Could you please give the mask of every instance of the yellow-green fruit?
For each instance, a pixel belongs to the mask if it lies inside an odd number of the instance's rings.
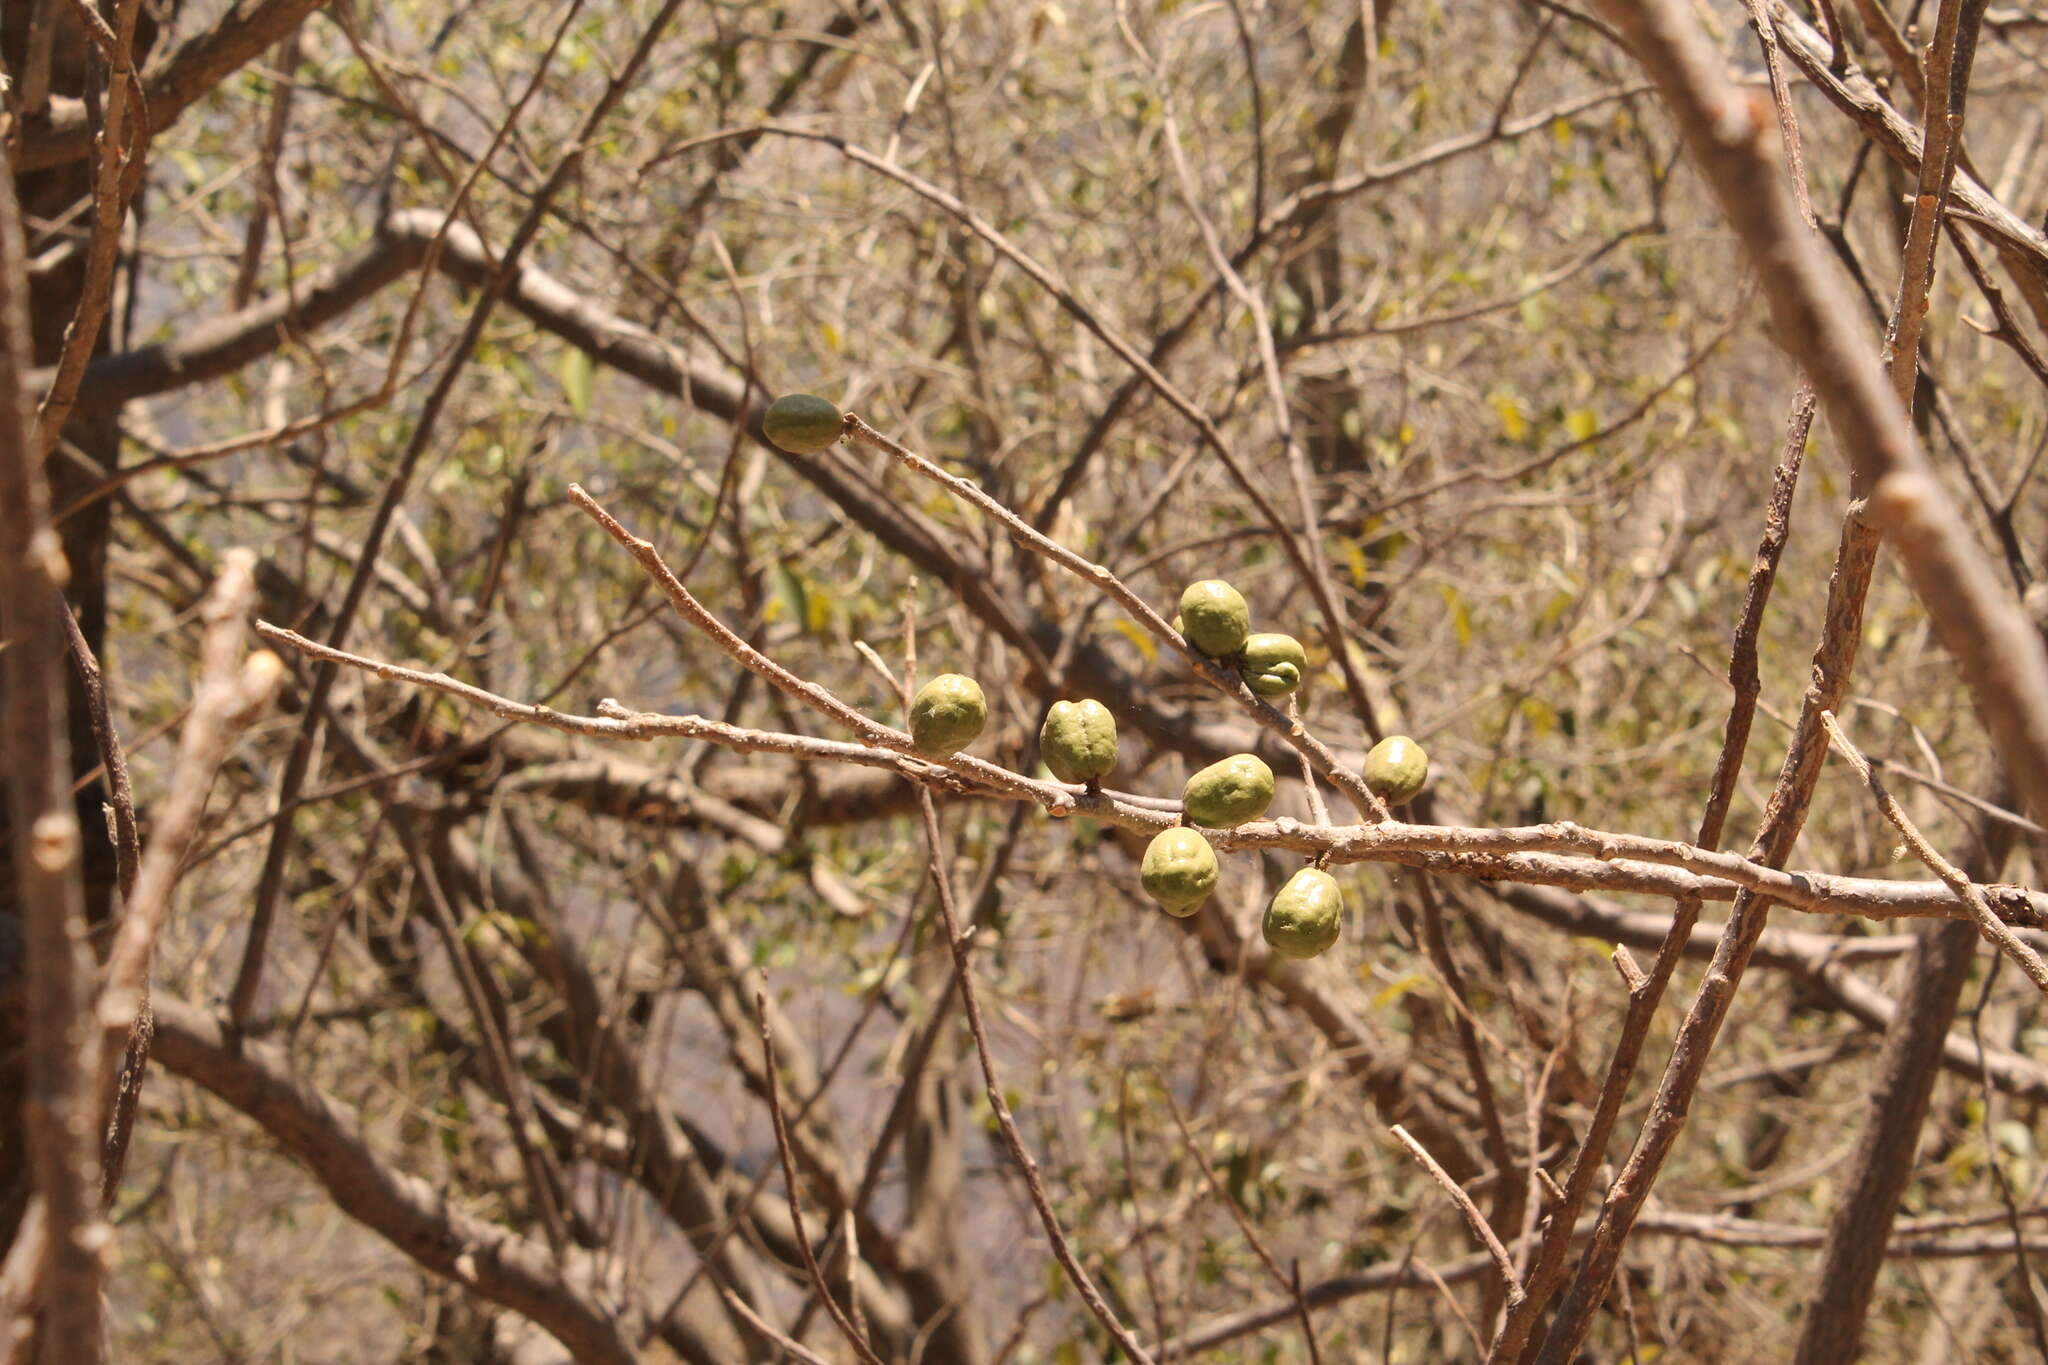
[[[1091,699],[1078,702],[1058,701],[1049,710],[1040,732],[1041,754],[1049,771],[1061,782],[1083,783],[1100,779],[1114,768],[1119,752],[1114,718],[1104,704]]]
[[[1428,758],[1423,749],[1407,736],[1389,736],[1374,746],[1367,756],[1364,775],[1367,786],[1390,805],[1403,805],[1420,792],[1428,777]]]
[[[1254,691],[1267,696],[1282,696],[1297,690],[1306,672],[1307,664],[1304,648],[1294,637],[1280,633],[1253,634],[1246,640],[1242,650],[1241,669],[1246,682]]]
[[[1214,828],[1231,828],[1260,817],[1270,805],[1276,787],[1272,770],[1253,754],[1239,754],[1204,768],[1189,778],[1184,789],[1183,806],[1186,818],[1192,824]]]
[[[843,415],[835,405],[822,398],[807,394],[789,394],[776,399],[767,410],[763,419],[763,434],[775,445],[791,453],[814,454],[824,452],[843,435]]]
[[[1141,864],[1142,887],[1167,913],[1183,918],[1193,914],[1212,892],[1218,878],[1218,863],[1213,849],[1199,833],[1185,828],[1171,828],[1160,833],[1149,843]]]
[[[1220,580],[1205,580],[1188,585],[1179,604],[1183,635],[1196,648],[1207,654],[1220,657],[1235,654],[1244,644],[1249,633],[1249,611],[1245,599],[1229,584]]]
[[[974,680],[963,675],[947,673],[934,678],[920,689],[913,700],[910,712],[910,732],[918,750],[933,757],[951,754],[971,743],[981,732],[988,718],[988,707],[983,691]]]
[[[1294,874],[1274,896],[1262,920],[1263,937],[1276,953],[1293,958],[1313,958],[1333,945],[1340,935],[1343,905],[1340,887],[1329,873],[1307,866]]]

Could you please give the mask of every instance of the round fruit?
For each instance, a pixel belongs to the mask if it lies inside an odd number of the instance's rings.
[[[1149,843],[1140,866],[1143,889],[1168,913],[1183,918],[1195,913],[1212,892],[1218,878],[1218,863],[1213,849],[1199,833],[1187,828],[1171,828],[1160,833]]]
[[[1257,818],[1265,812],[1274,796],[1275,782],[1271,769],[1255,755],[1241,753],[1204,768],[1188,779],[1183,794],[1183,809],[1189,823],[1212,828],[1232,828]]]
[[[1229,584],[1220,580],[1204,580],[1187,586],[1180,601],[1180,614],[1184,624],[1182,634],[1196,648],[1209,655],[1220,657],[1235,654],[1245,643],[1249,630],[1249,611],[1245,599]]]
[[[774,445],[792,453],[811,455],[824,452],[842,436],[844,427],[843,415],[835,405],[822,398],[807,394],[789,394],[776,399],[767,410],[762,421],[763,433]]]
[[[1407,736],[1389,736],[1374,746],[1367,756],[1364,773],[1367,786],[1390,805],[1403,805],[1420,792],[1428,776],[1428,758],[1423,749]]]
[[[1063,782],[1082,783],[1098,780],[1112,770],[1119,754],[1115,722],[1109,710],[1101,702],[1090,699],[1078,702],[1058,701],[1050,708],[1040,731],[1041,756],[1054,777]]]
[[[1283,696],[1296,690],[1305,676],[1307,665],[1304,649],[1294,637],[1279,633],[1261,633],[1250,636],[1243,645],[1241,668],[1247,684],[1256,692],[1268,696]]]
[[[988,718],[987,702],[981,688],[974,680],[963,675],[947,673],[934,678],[920,689],[912,702],[909,727],[915,745],[920,752],[936,757],[950,754],[970,744],[981,732]]]
[[[1329,873],[1307,866],[1294,874],[1274,896],[1262,920],[1263,937],[1276,953],[1293,958],[1313,958],[1333,945],[1340,935],[1343,904],[1340,886]]]

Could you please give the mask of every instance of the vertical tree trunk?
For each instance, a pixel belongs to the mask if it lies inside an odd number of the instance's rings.
[[[63,512],[117,467],[120,451],[118,407],[84,404],[74,412],[46,470],[70,576],[66,596],[85,639],[97,656],[103,652],[107,614],[106,569],[113,501],[105,498],[68,517]],[[56,363],[81,295],[87,258],[82,245],[93,224],[88,212],[54,233],[40,231],[92,192],[94,163],[82,160],[20,175],[16,183],[32,258],[70,242],[78,249],[29,281],[33,360],[38,367]],[[21,1022],[16,973],[19,930],[6,840],[0,836],[0,1254],[11,1244],[28,1196],[21,1141]],[[0,58],[24,86],[43,83],[31,73],[30,29],[40,7],[53,27],[46,88],[55,96],[84,97],[88,89],[104,90],[104,66],[87,60],[87,44],[69,7],[32,0],[0,0]],[[104,782],[96,777],[77,794],[88,919],[97,927],[109,923],[116,883],[115,856],[103,809],[107,794]],[[75,772],[82,778],[99,766],[98,751],[76,675],[68,680],[69,743]],[[136,29],[135,62],[141,67],[158,29],[147,8]],[[95,350],[107,349],[105,328]]]

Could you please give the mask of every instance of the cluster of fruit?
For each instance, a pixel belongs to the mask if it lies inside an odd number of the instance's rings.
[[[1249,606],[1232,584],[1204,579],[1185,588],[1173,627],[1196,651],[1232,663],[1251,690],[1268,697],[1289,695],[1302,684],[1307,666],[1305,651],[1294,637],[1280,633],[1251,633]],[[1337,880],[1313,865],[1296,871],[1272,898],[1262,921],[1263,936],[1276,953],[1295,958],[1315,957],[1334,944],[1341,930],[1343,903]],[[1182,796],[1186,824],[1230,829],[1263,815],[1275,791],[1271,769],[1255,755],[1239,753],[1190,776]],[[1140,872],[1145,889],[1170,915],[1191,916],[1206,901],[1217,880],[1217,861],[1212,846],[1194,829],[1186,826],[1161,832],[1147,849]],[[1383,739],[1368,755],[1364,776],[1368,787],[1390,805],[1403,804],[1419,793],[1427,778],[1427,759],[1421,747],[1403,735]]]
[[[1196,827],[1230,829],[1262,817],[1275,795],[1275,776],[1256,754],[1240,753],[1203,768],[1187,779],[1182,796],[1183,825],[1160,832],[1150,843],[1141,862],[1142,887],[1168,914],[1193,916],[1214,890],[1219,872],[1217,853]],[[1307,661],[1298,643],[1289,635],[1248,635],[1245,600],[1227,584],[1212,579],[1189,587],[1175,627],[1203,653],[1234,660],[1249,685],[1270,695],[1299,687]],[[1262,920],[1263,937],[1276,952],[1294,958],[1312,958],[1335,944],[1341,929],[1343,899],[1337,880],[1318,867],[1297,870],[1273,897]],[[1047,768],[1057,780],[1095,787],[1117,764],[1118,744],[1114,717],[1100,701],[1055,701],[1040,728],[1040,751]],[[953,754],[976,739],[987,721],[987,703],[979,684],[963,675],[948,672],[931,680],[914,696],[909,729],[917,749],[935,758]],[[1402,735],[1383,739],[1368,755],[1364,776],[1368,787],[1393,806],[1413,799],[1427,780],[1427,757],[1419,746]]]
[[[1256,754],[1240,753],[1204,768],[1187,779],[1182,798],[1183,823],[1154,837],[1140,864],[1143,889],[1169,914],[1187,918],[1198,911],[1216,886],[1219,865],[1213,848],[1194,826],[1228,830],[1263,816],[1275,795],[1274,773]],[[1196,651],[1233,666],[1249,688],[1264,697],[1283,697],[1300,688],[1308,667],[1300,641],[1284,633],[1251,633],[1249,608],[1243,596],[1226,581],[1204,580],[1187,586],[1172,626]],[[1263,918],[1263,935],[1274,951],[1288,957],[1313,958],[1333,945],[1340,934],[1343,902],[1337,881],[1313,865],[1297,871],[1275,894]],[[1115,719],[1100,701],[1090,700],[1054,702],[1040,729],[1041,756],[1055,779],[1096,789],[1118,760]],[[958,752],[980,736],[989,711],[981,686],[965,675],[945,672],[924,685],[913,698],[909,719],[912,741],[919,752],[938,759]],[[819,454],[842,435],[843,418],[836,406],[812,395],[787,395],[771,405],[764,419],[764,435],[792,453]],[[1404,735],[1383,739],[1367,754],[1365,784],[1391,806],[1404,804],[1420,792],[1428,775],[1425,751]]]

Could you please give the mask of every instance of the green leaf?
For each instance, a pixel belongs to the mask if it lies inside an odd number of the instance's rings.
[[[1345,538],[1341,542],[1345,552],[1349,570],[1355,588],[1363,589],[1368,581],[1368,565],[1364,550],[1355,539]]]
[[[587,415],[590,406],[593,374],[593,365],[589,354],[576,346],[564,350],[558,366],[557,375],[572,410],[580,416]]]
[[[1157,644],[1149,633],[1128,619],[1118,619],[1111,623],[1113,629],[1125,636],[1149,663],[1157,663],[1159,656]]]
[[[1517,398],[1508,393],[1496,393],[1488,400],[1499,418],[1503,433],[1509,440],[1520,443],[1528,436],[1530,428],[1526,412]]]
[[[1430,979],[1423,974],[1411,972],[1396,980],[1375,995],[1372,1002],[1374,1010],[1382,1009],[1413,990],[1428,988],[1431,984]]]
[[[802,578],[785,563],[778,563],[776,573],[780,611],[778,615],[786,612],[790,619],[808,626],[810,615],[810,596]]]
[[[1454,630],[1461,649],[1468,647],[1473,636],[1469,608],[1460,590],[1454,585],[1446,584],[1441,587],[1441,594],[1446,606],[1451,613]]]

